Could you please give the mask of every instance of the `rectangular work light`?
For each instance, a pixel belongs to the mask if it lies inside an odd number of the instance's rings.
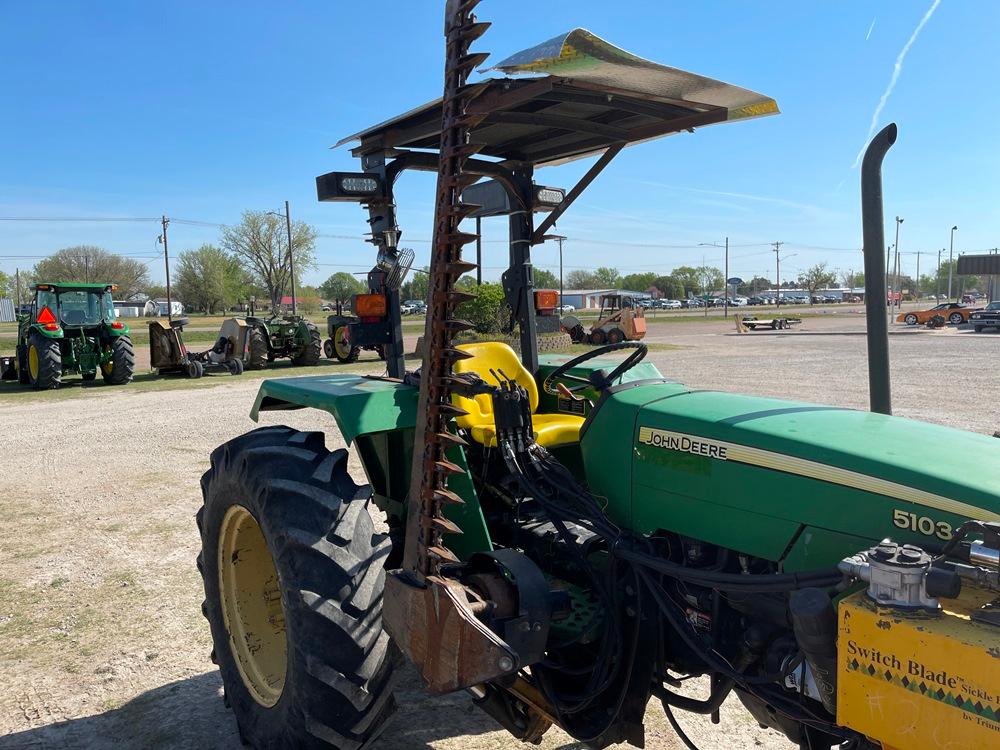
[[[333,202],[362,202],[380,197],[384,194],[382,181],[379,176],[365,173],[345,172],[332,172],[320,176],[316,178],[318,200]]]

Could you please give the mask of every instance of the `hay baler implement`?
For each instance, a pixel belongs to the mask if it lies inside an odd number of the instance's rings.
[[[371,747],[394,707],[392,693],[401,659],[412,661],[432,692],[466,691],[517,740],[536,741],[555,723],[588,748],[645,743],[644,710],[654,696],[679,734],[674,710],[717,716],[724,699],[735,694],[758,722],[781,731],[798,747],[919,750],[930,736],[967,747],[989,746],[1000,727],[998,628],[993,603],[1000,592],[1000,444],[988,437],[893,417],[878,369],[885,342],[869,324],[874,413],[694,389],[661,376],[638,341],[607,344],[574,357],[538,354],[530,251],[621,148],[653,137],[777,111],[773,101],[752,92],[644,61],[580,29],[513,56],[496,66],[506,77],[467,83],[467,74],[484,59],[468,48],[487,28],[470,15],[476,0],[448,0],[444,98],[356,135],[363,172],[326,174],[317,180],[321,200],[353,200],[367,207],[380,265],[391,267],[399,238],[392,185],[406,168],[438,172],[424,357],[419,373],[405,373],[398,331],[399,301],[386,293],[388,378],[342,375],[264,381],[252,412],[316,407],[329,413],[360,459],[371,487],[357,487],[346,471],[347,452],[326,450],[322,433],[264,426],[217,448],[202,482],[205,502],[197,517],[203,545],[200,561],[216,660],[244,742],[258,748]],[[520,336],[521,353],[495,341],[453,346],[452,336],[468,326],[454,311],[465,298],[454,282],[475,266],[463,258],[461,220],[480,209],[460,201],[463,189],[485,176],[509,193],[509,266],[503,277],[505,295]],[[878,287],[882,242],[879,166],[895,132],[879,134],[863,165],[866,278]],[[534,167],[600,154],[576,187],[535,227]],[[709,697],[695,699],[674,690],[681,679],[708,677]],[[374,534],[369,507],[385,512],[389,535]],[[942,445],[936,462],[928,462],[920,446]],[[881,695],[877,714],[863,700]]]

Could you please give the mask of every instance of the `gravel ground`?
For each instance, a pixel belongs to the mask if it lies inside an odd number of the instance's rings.
[[[207,748],[240,748],[232,718],[219,699],[220,679],[209,661],[210,635],[200,614],[201,584],[193,564],[199,543],[193,517],[201,499],[198,481],[213,447],[255,426],[247,416],[258,381],[220,378],[212,387],[129,393],[129,389],[83,389],[67,398],[5,396],[18,386],[0,384],[0,482],[9,490],[0,497],[0,750],[35,748]],[[865,341],[860,316],[810,320],[794,332],[735,334],[730,323],[682,323],[651,326],[650,340],[684,347],[649,355],[663,373],[696,386],[866,407]],[[895,413],[988,433],[1000,428],[995,397],[1000,336],[945,329],[939,332],[903,331],[891,337]],[[462,695],[431,699],[412,674],[400,694],[401,709],[375,750],[445,749],[480,750],[510,747],[516,744]],[[731,700],[724,706],[720,728],[699,717],[681,717],[700,747],[792,747],[774,732],[758,729],[738,704]],[[327,415],[301,411],[262,415],[261,423],[327,431],[328,447],[343,445]],[[647,716],[647,747],[653,750],[682,747],[653,705]],[[549,750],[578,748],[564,733],[551,731],[541,746]],[[360,466],[352,459],[351,469],[360,480]]]

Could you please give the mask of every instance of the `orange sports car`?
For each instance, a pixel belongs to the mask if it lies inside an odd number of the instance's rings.
[[[909,325],[925,324],[938,314],[949,323],[956,325],[968,322],[969,316],[976,308],[971,308],[959,303],[950,302],[940,304],[926,310],[905,312],[898,315],[895,321]]]

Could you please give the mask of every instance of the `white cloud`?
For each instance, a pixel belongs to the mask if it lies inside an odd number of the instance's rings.
[[[878,104],[872,116],[869,130],[861,149],[856,158],[852,168],[857,168],[862,158],[868,143],[875,132],[878,123],[878,119],[901,74],[903,62],[907,53],[916,40],[919,34],[939,5],[941,0],[935,0],[925,14],[896,58],[891,79]]]

